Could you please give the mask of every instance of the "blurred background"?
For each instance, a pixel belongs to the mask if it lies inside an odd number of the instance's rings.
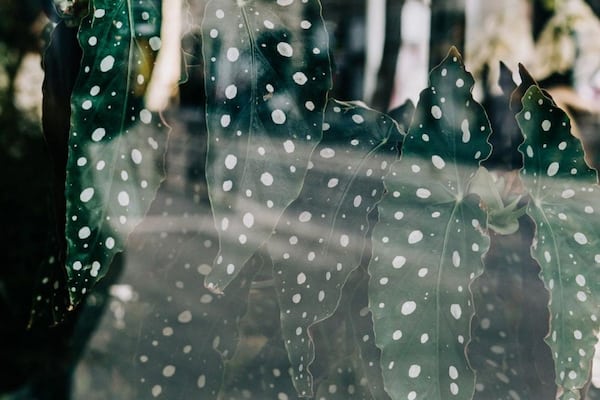
[[[142,399],[159,397],[168,399],[215,398],[223,373],[227,384],[221,399],[291,399],[296,397],[289,380],[287,360],[278,331],[277,306],[269,288],[259,288],[241,280],[228,297],[213,296],[203,288],[203,277],[209,270],[218,247],[203,177],[206,142],[200,26],[205,0],[147,0],[163,10],[161,34],[163,44],[144,101],[153,112],[160,112],[172,128],[166,160],[167,176],[148,215],[131,236],[126,253],[115,261],[113,271],[87,300],[84,307],[59,327],[26,329],[40,266],[53,244],[50,232],[57,228],[53,211],[56,182],[50,166],[57,155],[50,152],[42,134],[42,53],[49,39],[49,18],[55,17],[52,2],[41,0],[0,0],[0,253],[3,257],[0,269],[0,399]],[[573,118],[573,134],[583,139],[591,165],[599,167],[600,119],[600,0],[321,0],[334,62],[334,87],[331,97],[343,100],[361,100],[377,110],[387,111],[417,97],[427,83],[427,72],[444,58],[451,46],[457,46],[476,81],[475,97],[485,104],[493,125],[506,117],[507,95],[499,84],[502,60],[519,84],[518,66],[520,62]],[[314,366],[328,371],[318,383],[319,399],[369,398],[366,391],[348,388],[360,385],[359,368],[346,358],[351,349],[341,349]],[[62,54],[64,65],[78,65],[74,54]],[[594,385],[600,388],[600,361],[595,364]],[[543,398],[543,389],[531,389],[528,399]],[[140,25],[136,29],[154,35],[156,27]],[[237,338],[233,328],[239,321],[242,335]],[[588,395],[590,399],[600,398],[593,386]],[[330,389],[345,384],[345,393]],[[244,298],[251,294],[247,312]],[[241,339],[237,352],[232,344]]]

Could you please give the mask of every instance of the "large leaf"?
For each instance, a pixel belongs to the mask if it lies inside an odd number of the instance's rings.
[[[480,162],[488,156],[491,147],[486,141],[490,131],[488,120],[481,106],[472,97],[473,78],[465,70],[458,53],[454,48],[443,63],[430,73],[430,87],[422,92],[410,130],[404,142],[401,160],[394,164],[385,182],[388,194],[379,205],[380,221],[373,233],[373,257],[369,267],[371,277],[369,291],[370,308],[373,314],[377,346],[382,350],[382,367],[386,390],[393,399],[471,399],[474,389],[474,375],[465,357],[465,347],[469,340],[473,308],[469,284],[482,270],[482,256],[488,248],[489,240],[482,231],[486,224],[486,216],[480,208],[477,196],[468,193],[468,184],[478,169]]]
[[[518,148],[524,155],[524,167],[520,173],[531,198],[527,210],[537,227],[532,254],[542,267],[542,277],[551,294],[550,301],[551,324],[547,342],[551,347],[556,364],[556,382],[564,399],[580,399],[579,390],[586,384],[597,339],[593,333],[599,327],[600,303],[600,226],[596,214],[600,209],[596,172],[585,164],[581,142],[570,134],[570,124],[567,116],[536,86],[531,86],[523,98],[523,109],[517,117],[526,141]]]
[[[159,10],[152,1],[137,2],[134,9],[132,0],[96,0],[91,2],[90,15],[83,20],[79,33],[79,41],[83,51],[82,68],[72,94],[72,109],[66,184],[67,217],[66,222],[67,252],[66,264],[71,302],[77,304],[82,297],[106,272],[115,254],[123,249],[126,238],[146,212],[163,177],[163,161],[167,130],[160,119],[144,108],[142,97],[151,72],[156,51],[160,46],[160,39],[145,32],[137,21],[145,20],[148,25],[159,27]]]
[[[216,292],[222,291],[240,271],[245,263],[268,238],[283,210],[298,196],[307,169],[310,155],[322,136],[323,111],[331,81],[327,36],[318,0],[256,0],[252,1],[211,1],[206,8],[203,29],[208,131],[207,179],[210,197],[220,241],[220,250],[205,285]]]
[[[312,378],[308,368],[314,358],[314,350],[309,328],[314,324],[332,315],[339,304],[342,288],[350,273],[360,265],[369,227],[368,215],[376,206],[383,194],[383,177],[397,157],[397,147],[402,138],[395,122],[389,117],[361,106],[331,100],[326,110],[324,135],[311,160],[311,168],[306,177],[300,196],[287,208],[278,225],[268,247],[274,262],[274,274],[278,297],[282,312],[281,317],[283,335],[294,371],[294,382],[299,394],[303,396],[312,396]]]

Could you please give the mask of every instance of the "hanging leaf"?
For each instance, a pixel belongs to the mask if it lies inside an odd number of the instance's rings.
[[[367,216],[376,206],[383,194],[383,177],[397,156],[397,146],[402,138],[394,121],[385,115],[357,105],[330,100],[326,110],[323,139],[315,151],[300,196],[288,208],[283,215],[269,244],[269,249],[274,262],[274,275],[281,311],[281,319],[283,335],[294,371],[294,382],[299,394],[305,396],[312,396],[312,378],[308,368],[314,358],[314,349],[309,329],[315,323],[331,316],[338,306],[342,288],[350,273],[360,265],[365,245],[365,239],[369,226]]]
[[[207,163],[207,178],[210,197],[220,241],[220,251],[215,261],[215,265],[205,284],[216,293],[222,291],[240,271],[245,263],[268,239],[282,212],[298,195],[306,172],[310,155],[322,136],[323,111],[331,81],[327,36],[318,0],[264,0],[242,1],[210,1],[207,7],[203,24],[203,42],[207,99],[208,146]]]
[[[584,154],[580,141],[571,135],[568,117],[536,86],[531,86],[523,98],[523,110],[516,116],[526,141],[518,148],[524,155],[524,167],[520,173],[531,198],[526,212],[535,222],[537,227],[532,254],[542,267],[542,277],[551,294],[550,301],[551,327],[546,342],[550,345],[555,359],[556,382],[562,395],[560,399],[580,399],[579,391],[587,383],[596,340],[594,330],[598,330],[598,318],[600,314],[600,235],[600,226],[595,215],[600,208],[596,172],[586,165],[583,158]]]
[[[67,217],[66,222],[67,254],[66,264],[71,304],[77,304],[85,293],[105,274],[115,254],[123,250],[126,238],[146,212],[163,177],[163,162],[166,138],[166,128],[158,116],[145,109],[142,98],[151,73],[156,52],[161,45],[158,35],[160,12],[153,1],[146,0],[135,4],[130,0],[95,0],[90,3],[90,14],[83,20],[79,33],[79,42],[83,50],[82,69],[73,90],[71,101],[72,109],[66,184]],[[153,26],[156,30],[150,34],[140,27]]]
[[[486,141],[491,131],[484,109],[472,98],[473,77],[466,72],[456,49],[452,49],[447,58],[430,73],[430,87],[422,91],[411,127],[403,145],[401,160],[394,164],[384,183],[389,194],[380,203],[380,221],[373,232],[373,257],[369,267],[371,277],[369,293],[377,345],[382,351],[382,367],[386,390],[393,399],[471,399],[474,391],[474,375],[465,356],[465,348],[470,336],[470,325],[473,309],[469,284],[482,270],[482,256],[488,248],[489,240],[482,231],[486,224],[486,216],[479,206],[479,197],[468,193],[469,182],[476,172],[481,161],[490,154],[490,146]]]

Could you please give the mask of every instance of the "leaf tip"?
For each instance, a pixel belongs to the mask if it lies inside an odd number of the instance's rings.
[[[452,45],[448,53],[447,58],[448,58],[452,57],[458,59],[454,61],[456,61],[460,62],[462,65],[462,56],[457,47]]]

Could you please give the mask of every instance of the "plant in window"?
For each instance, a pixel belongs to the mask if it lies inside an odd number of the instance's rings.
[[[550,312],[549,332],[539,331],[539,341],[544,336],[555,367],[550,374],[556,385],[542,382],[562,399],[580,399],[589,376],[598,326],[600,267],[597,222],[597,173],[585,164],[580,140],[570,135],[569,119],[533,81],[527,79],[513,94],[517,121],[523,140],[518,149],[523,161],[519,172],[486,169],[495,149],[490,145],[492,130],[485,111],[470,93],[474,83],[455,48],[430,75],[429,87],[422,91],[418,104],[383,114],[361,103],[328,98],[332,83],[327,34],[318,0],[209,1],[202,29],[207,104],[208,147],[206,177],[220,249],[206,278],[206,287],[225,299],[229,289],[247,296],[249,280],[261,273],[275,290],[282,336],[297,396],[327,398],[344,375],[334,361],[323,375],[312,376],[327,326],[347,334],[338,340],[356,356],[340,363],[364,379],[359,391],[346,386],[349,396],[359,393],[366,398],[419,399],[534,398],[540,393],[518,369],[525,350],[519,344],[526,303],[494,291],[484,282],[503,266],[511,278],[527,276],[545,296],[536,268],[549,294],[544,308]],[[81,22],[78,37],[84,55],[72,95],[66,185],[66,267],[71,305],[76,305],[105,273],[114,255],[124,248],[126,237],[147,209],[160,182],[166,135],[159,117],[145,109],[141,98],[160,40],[158,36],[146,37],[135,29],[136,10],[126,1],[115,3],[91,0],[88,14]],[[158,21],[158,11],[148,7],[143,15]],[[528,296],[528,291],[511,287],[507,293]],[[233,353],[235,338],[230,338],[225,356]],[[343,320],[343,327],[326,324]]]

